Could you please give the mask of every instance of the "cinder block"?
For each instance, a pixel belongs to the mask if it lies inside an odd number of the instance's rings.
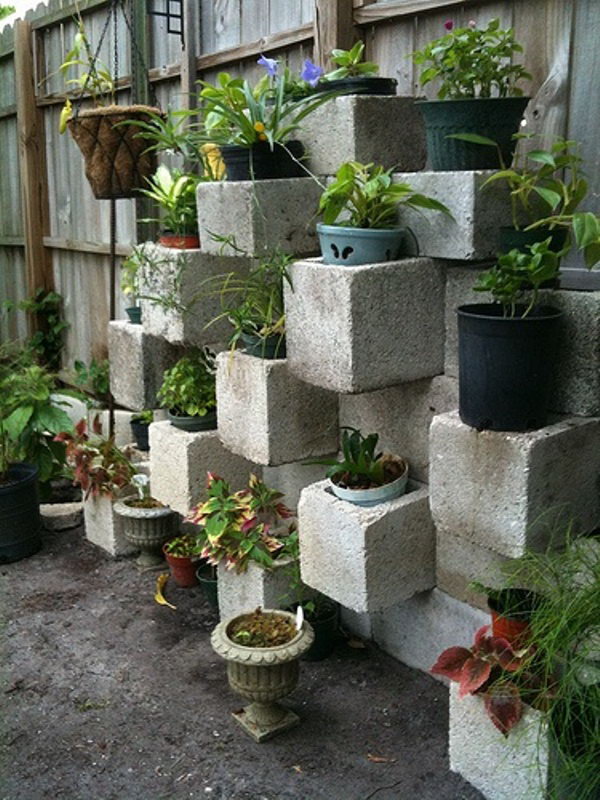
[[[183,349],[169,343],[164,339],[144,333],[143,326],[120,320],[108,322],[108,343],[110,370],[110,388],[116,403],[127,408],[137,410],[158,406],[156,394],[162,383],[164,370],[172,366],[183,354]]]
[[[216,431],[187,432],[176,428],[168,421],[151,423],[149,434],[150,438],[150,467],[153,496],[179,513],[185,516],[191,508],[199,503],[203,496],[208,471],[214,472],[230,482],[232,490],[237,490],[247,486],[248,476],[252,472],[260,476],[260,468],[243,458],[228,451],[222,444]]]
[[[372,637],[372,624],[371,615],[364,613],[359,613],[340,606],[340,623],[342,628],[349,633],[369,641]]]
[[[49,503],[40,505],[40,512],[43,527],[49,531],[58,531],[70,529],[79,526],[83,520],[83,509],[82,502],[68,502],[64,503]]]
[[[458,698],[458,685],[454,682],[450,687],[450,726],[449,743],[450,769],[458,773],[481,792],[489,800],[545,800],[548,780],[549,745],[547,729],[542,712],[527,706],[520,721],[505,737],[492,723],[485,711],[483,698],[476,695],[468,695],[463,698]]]
[[[83,501],[84,522],[86,539],[104,550],[113,557],[128,555],[136,552],[136,547],[128,542],[123,532],[123,518],[114,513],[114,501],[107,497],[102,496],[94,498],[91,497]]]
[[[338,449],[339,440],[338,413],[338,399],[334,393],[303,382],[289,372],[286,359],[262,359],[240,352],[222,353],[217,356],[217,377],[216,382],[219,437],[228,449],[257,463],[275,465],[324,455]]]
[[[426,159],[425,133],[422,116],[414,104],[414,97],[354,95],[337,97],[318,108],[302,122],[300,137],[309,154],[309,164],[313,173],[321,175],[333,175],[345,161],[373,162],[386,168],[393,168],[404,171],[416,171],[424,168]]]
[[[233,570],[227,570],[223,564],[219,564],[218,571],[218,597],[220,618],[223,619],[254,610],[259,606],[263,608],[286,608],[294,601],[290,594],[290,585],[292,569],[292,560],[288,558],[280,561],[275,561],[273,569],[266,569],[251,561],[246,572],[238,574]]]
[[[142,294],[143,328],[146,333],[163,338],[172,343],[199,346],[227,340],[231,333],[231,326],[225,318],[206,328],[207,324],[223,311],[219,296],[207,296],[208,291],[215,291],[205,283],[211,277],[233,273],[242,276],[247,273],[251,260],[240,256],[221,256],[197,250],[177,250],[146,242],[144,248],[149,258],[155,262],[151,269],[145,267],[142,272]]]
[[[114,427],[115,443],[119,449],[131,444],[133,437],[130,424],[131,418],[137,412],[121,409],[114,409]],[[90,429],[97,415],[101,425],[103,436],[108,437],[109,433],[109,412],[106,408],[92,407],[87,412],[88,425]],[[168,412],[164,409],[154,409],[154,418],[156,422],[166,418]],[[134,460],[139,460],[143,455],[136,450]]]
[[[356,427],[365,432],[379,432],[378,447],[382,450],[400,455],[408,460],[410,477],[427,483],[429,467],[429,425],[434,415],[457,408],[458,402],[457,380],[442,375],[431,379],[425,379],[360,395],[341,395],[340,400],[340,425]]]
[[[263,466],[263,479],[267,486],[276,489],[284,494],[283,502],[291,509],[297,509],[301,491],[308,486],[323,479],[326,467],[318,464],[309,464],[301,461],[272,466]],[[325,454],[324,458],[337,458],[338,450]]]
[[[261,256],[277,247],[300,256],[318,252],[315,214],[322,189],[312,177],[269,180],[228,182],[224,181],[200,183],[197,190],[198,221],[203,251],[207,253],[233,255],[237,252],[230,247],[222,248],[222,244],[212,238],[210,234],[234,236],[236,245],[246,253]]]
[[[444,649],[456,645],[468,647],[472,644],[475,631],[483,625],[490,623],[490,615],[454,598],[436,588],[432,591],[422,592],[372,617],[373,638],[380,647],[394,657],[412,667],[428,673],[438,656]],[[443,683],[448,681],[444,678],[439,678]]]
[[[386,608],[435,585],[435,534],[430,516],[427,489],[411,482],[408,493],[394,500],[371,507],[360,507],[335,497],[324,480],[303,490],[298,509],[302,580],[309,586],[327,595],[351,610],[362,613]]]
[[[454,219],[438,213],[425,214],[400,206],[399,217],[401,224],[410,227],[419,242],[420,253],[424,256],[446,259],[465,260],[482,260],[494,257],[497,251],[497,242],[499,227],[512,224],[508,187],[497,181],[481,192],[481,186],[494,171],[470,171],[440,172],[425,171],[416,173],[409,172],[394,174],[393,178],[395,183],[409,183],[414,190],[437,199],[447,206]]]
[[[484,270],[492,266],[493,262],[489,262],[484,265],[474,265],[470,267],[465,266],[447,265],[446,274],[445,319],[445,360],[444,371],[447,376],[458,378],[458,326],[456,309],[463,304],[487,302],[489,296],[472,290],[479,276]]]
[[[462,423],[456,411],[434,417],[431,426],[431,453],[430,478],[432,515],[438,528],[449,531],[508,557],[519,557],[526,548],[540,549],[550,544],[560,544],[568,520],[573,518],[577,532],[588,532],[596,526],[600,517],[600,494],[597,489],[600,476],[600,419],[571,417],[538,430],[523,433],[479,431]]]
[[[82,419],[86,419],[88,415],[88,406],[83,400],[57,392],[51,395],[51,400],[52,404],[62,409],[69,417],[74,426]]]
[[[288,368],[300,379],[341,393],[361,393],[437,375],[443,371],[444,323],[444,270],[440,264],[424,258],[407,258],[399,261],[352,267],[325,265],[319,259],[296,262],[291,269],[293,292],[287,285],[285,296]]]
[[[496,552],[447,531],[438,529],[437,534],[436,559],[436,583],[438,588],[457,599],[487,611],[487,602],[485,597],[468,589],[469,583],[476,580],[488,586],[501,589],[506,583],[506,577],[502,572],[502,566],[510,560]]]

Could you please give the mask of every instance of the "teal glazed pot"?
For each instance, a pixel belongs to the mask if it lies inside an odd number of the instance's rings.
[[[407,244],[407,232],[406,228],[380,229],[372,229],[348,227],[318,223],[317,230],[324,263],[345,266],[353,266],[397,260],[406,254]]]

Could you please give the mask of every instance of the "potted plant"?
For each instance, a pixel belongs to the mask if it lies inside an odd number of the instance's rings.
[[[104,409],[107,405],[110,392],[109,363],[108,359],[102,359],[98,360],[93,357],[88,364],[80,360],[75,360],[73,368],[72,381],[79,389],[88,407],[96,406]]]
[[[362,506],[371,506],[394,499],[405,493],[408,479],[408,464],[403,458],[387,453],[376,453],[378,434],[374,433],[364,436],[357,429],[347,426],[342,429],[342,461],[327,459],[312,461],[306,464],[321,464],[329,466],[327,473],[331,490],[340,499]]]
[[[395,79],[378,76],[379,67],[375,62],[362,61],[365,44],[361,41],[357,41],[350,50],[334,49],[330,56],[332,62],[336,65],[335,69],[321,76],[319,82],[316,86],[317,90],[327,90],[338,91],[344,94],[395,95],[397,83]]]
[[[76,17],[77,31],[73,44],[59,70],[64,76],[72,68],[83,67],[84,71],[78,77],[65,81],[74,91],[76,107],[74,111],[70,98],[66,100],[60,119],[60,133],[68,129],[85,159],[85,173],[95,196],[100,199],[111,199],[135,197],[137,190],[143,187],[145,180],[156,168],[155,152],[149,150],[142,133],[122,123],[135,119],[143,121],[150,119],[150,114],[161,114],[157,108],[142,105],[122,106],[115,105],[115,86],[108,68],[97,59],[87,35],[81,16],[77,13]],[[79,106],[83,98],[88,95],[92,98],[93,108],[80,110]]]
[[[141,253],[141,248],[134,247],[131,253],[127,258],[123,260],[121,267],[121,273],[120,286],[123,293],[128,299],[131,304],[125,308],[129,321],[134,324],[141,324],[141,308],[138,302],[140,291],[140,269],[143,263]]]
[[[234,718],[255,741],[261,742],[297,724],[299,720],[296,714],[276,702],[291,693],[297,685],[299,674],[298,658],[311,647],[314,636],[312,629],[308,622],[299,620],[295,615],[285,611],[256,609],[255,611],[222,621],[212,633],[211,644],[216,653],[226,659],[229,683],[232,689],[252,702],[241,711],[233,713]]]
[[[324,190],[319,201],[319,210],[324,222],[316,224],[324,263],[350,266],[395,260],[407,252],[408,229],[397,226],[398,206],[406,205],[411,208],[424,208],[449,213],[448,209],[439,201],[413,191],[409,184],[392,182],[392,170],[385,170],[380,166],[355,162],[346,162],[339,168],[333,181]]]
[[[141,567],[154,567],[163,564],[161,549],[166,540],[171,536],[176,518],[172,509],[149,495],[149,477],[144,474],[137,474],[132,476],[131,481],[138,491],[138,495],[117,501],[114,506],[115,513],[123,519],[123,532],[127,540],[141,551],[136,563]]]
[[[168,416],[172,425],[183,430],[192,431],[213,430],[217,427],[214,354],[207,348],[202,349],[194,349],[177,361],[175,365],[164,372],[163,381],[157,395],[160,405],[168,409]]]
[[[189,533],[185,533],[172,538],[163,545],[163,552],[170,569],[171,574],[178,586],[186,588],[196,585],[196,572],[202,546],[201,539]]]
[[[130,423],[131,429],[135,439],[137,449],[143,452],[149,451],[149,427],[154,418],[154,412],[150,409],[145,409],[131,416]]]
[[[465,170],[492,169],[497,166],[495,153],[475,142],[451,138],[456,134],[477,134],[497,141],[505,164],[510,164],[514,148],[513,134],[517,131],[528,100],[517,85],[520,80],[532,78],[522,65],[512,63],[513,54],[522,52],[522,47],[515,41],[512,29],[501,29],[497,18],[490,21],[486,28],[480,28],[472,21],[467,27],[455,28],[452,21],[445,22],[446,34],[412,54],[413,61],[424,69],[419,77],[422,87],[437,79],[441,81],[436,100],[416,101],[425,121],[428,154],[432,170]]]
[[[525,253],[515,249],[499,257],[497,264],[481,275],[474,290],[491,293],[494,302],[463,305],[458,308],[459,384],[459,413],[462,421],[479,430],[523,431],[543,427],[546,421],[554,358],[558,341],[561,311],[550,306],[538,306],[539,291],[542,284],[557,279],[561,257],[552,250],[548,240],[528,246]],[[528,293],[529,303],[522,302]]]
[[[141,221],[148,222],[158,222],[162,224],[164,229],[159,238],[158,243],[164,246],[179,249],[191,249],[200,247],[198,234],[196,200],[196,188],[201,179],[198,175],[186,174],[177,169],[171,170],[164,165],[160,165],[154,174],[147,181],[150,188],[140,189],[141,193],[153,200],[162,211],[162,218],[147,218]]]
[[[517,650],[529,644],[531,639],[530,622],[531,617],[539,600],[537,594],[529,589],[518,587],[509,587],[498,589],[485,586],[478,582],[472,582],[469,588],[476,592],[485,594],[492,619],[492,634],[507,640],[513,648]]]

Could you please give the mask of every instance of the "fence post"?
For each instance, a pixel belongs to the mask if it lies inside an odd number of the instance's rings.
[[[356,39],[353,17],[353,0],[315,0],[314,27],[314,61],[327,71],[333,68],[329,55],[334,48],[349,49]]]
[[[54,288],[54,279],[50,254],[44,244],[43,238],[49,231],[48,178],[46,161],[44,125],[42,113],[36,103],[32,33],[30,23],[22,20],[16,20],[14,27],[15,84],[17,108],[18,153],[21,188],[21,207],[22,211],[28,296],[32,296],[39,287],[51,292]],[[30,315],[29,324],[31,331],[37,330],[41,321]]]

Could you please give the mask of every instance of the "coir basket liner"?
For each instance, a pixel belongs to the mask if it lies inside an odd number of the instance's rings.
[[[147,152],[148,142],[143,138],[137,125],[119,125],[127,120],[150,121],[148,113],[160,114],[158,109],[142,105],[112,106],[83,110],[68,121],[69,130],[82,153],[85,161],[85,174],[97,199],[115,199],[137,197],[137,190],[146,186],[145,178],[150,176],[156,169],[156,158],[154,152]]]

